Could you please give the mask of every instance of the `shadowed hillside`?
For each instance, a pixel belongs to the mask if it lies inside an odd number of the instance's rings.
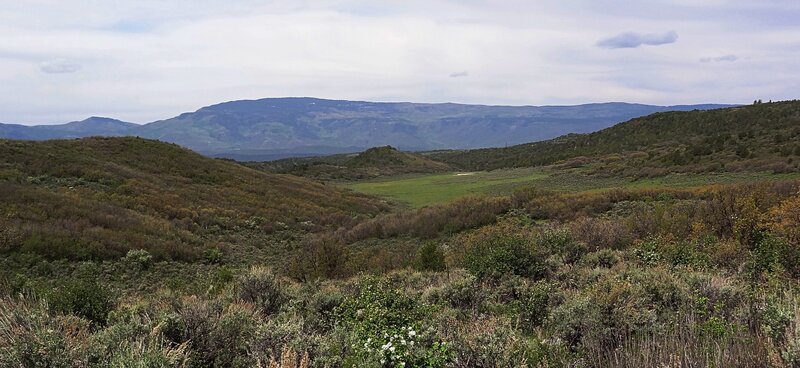
[[[124,255],[128,249],[146,249],[160,257],[187,259],[195,258],[202,249],[222,241],[220,237],[230,231],[253,230],[266,233],[287,228],[309,229],[351,221],[355,214],[376,214],[385,207],[378,201],[318,184],[298,177],[262,173],[230,162],[207,158],[176,145],[136,138],[89,138],[78,140],[62,140],[39,142],[0,140],[0,232],[0,250],[38,253],[51,258],[104,258]]]

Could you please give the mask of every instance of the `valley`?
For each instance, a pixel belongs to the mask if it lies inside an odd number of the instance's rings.
[[[800,103],[789,101],[717,110],[660,113],[624,122],[594,133],[565,135],[546,141],[493,149],[408,152],[386,145],[351,154],[245,162],[206,157],[175,144],[133,137],[100,137],[40,141],[0,140],[0,366],[54,366],[253,367],[283,359],[289,367],[560,367],[639,367],[678,358],[695,366],[756,367],[793,367],[798,361],[800,253],[800,151],[795,151]]]

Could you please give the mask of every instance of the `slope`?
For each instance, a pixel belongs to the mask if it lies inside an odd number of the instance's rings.
[[[277,173],[284,173],[313,178],[320,180],[357,180],[414,173],[436,173],[453,170],[449,165],[431,160],[424,156],[408,152],[404,152],[390,146],[383,146],[371,148],[356,155],[338,155],[304,158],[291,158],[267,162],[247,162],[243,165],[260,170]]]
[[[594,133],[565,135],[551,140],[503,148],[431,152],[428,157],[463,169],[478,170],[559,164],[569,167],[591,166],[595,171],[605,171],[611,174],[656,174],[678,171],[711,171],[770,170],[779,172],[799,170],[797,157],[800,153],[800,101],[788,101],[704,111],[658,113],[628,121]]]
[[[137,138],[88,138],[79,140],[57,140],[41,142],[0,140],[0,251],[21,251],[54,258],[90,259],[119,257],[130,249],[145,249],[162,258],[195,259],[205,248],[229,241],[228,234],[251,231],[257,235],[290,228],[310,230],[339,225],[358,215],[373,215],[386,207],[382,202],[292,176],[262,173],[231,162],[207,158],[175,145]]]

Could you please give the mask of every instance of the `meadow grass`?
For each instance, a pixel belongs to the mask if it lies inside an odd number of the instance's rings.
[[[434,204],[446,203],[469,195],[496,195],[509,194],[516,188],[546,177],[551,174],[538,169],[525,168],[521,169],[498,170],[487,172],[428,174],[398,177],[344,184],[348,187],[356,191],[388,198],[408,205],[414,208],[418,208]]]
[[[768,172],[694,173],[676,173],[653,178],[611,177],[588,176],[578,171],[560,171],[544,168],[521,168],[475,172],[454,172],[446,173],[409,175],[366,181],[346,183],[345,186],[359,192],[383,197],[416,208],[437,204],[448,203],[465,196],[506,195],[521,187],[534,187],[546,190],[576,192],[606,190],[616,188],[658,188],[663,187],[686,188],[717,184],[726,184],[773,180],[787,180],[800,178],[800,173],[776,174]]]

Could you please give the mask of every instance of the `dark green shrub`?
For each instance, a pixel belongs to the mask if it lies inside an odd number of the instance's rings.
[[[222,263],[223,258],[223,254],[221,250],[217,248],[208,248],[204,253],[204,258],[208,264],[217,264]]]
[[[577,241],[569,230],[565,229],[546,229],[536,235],[535,242],[541,249],[545,249],[550,253],[562,255],[565,263],[572,264],[578,261],[587,251],[587,247],[584,243]]]
[[[426,242],[419,250],[414,264],[414,268],[421,271],[443,271],[446,269],[445,256],[443,251],[433,242]]]
[[[80,278],[76,280],[66,282],[55,288],[47,297],[50,309],[58,313],[72,314],[86,319],[101,325],[105,324],[108,314],[114,308],[114,298],[108,289],[94,280]]]
[[[548,271],[545,261],[547,257],[547,252],[536,244],[532,238],[502,231],[496,231],[487,236],[483,237],[472,243],[467,249],[465,255],[465,268],[479,278],[499,278],[506,274],[511,274],[538,279],[545,277]]]
[[[619,263],[620,259],[614,251],[609,249],[604,249],[594,252],[588,254],[582,259],[581,264],[594,268],[597,267],[610,268]]]

